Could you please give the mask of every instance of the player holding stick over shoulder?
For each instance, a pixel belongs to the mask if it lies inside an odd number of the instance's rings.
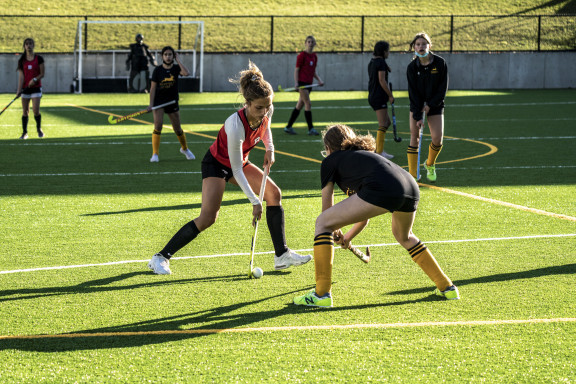
[[[154,121],[154,130],[152,136],[152,140],[153,154],[149,162],[159,162],[159,152],[164,112],[168,115],[174,131],[177,136],[181,146],[180,152],[189,160],[194,160],[195,156],[188,148],[185,134],[181,127],[179,108],[178,76],[189,76],[189,70],[183,65],[175,51],[172,47],[166,46],[161,50],[162,60],[162,64],[156,67],[153,72],[150,93],[150,103],[148,107],[148,111],[153,111]],[[177,102],[161,108],[153,108],[175,100]]]
[[[435,167],[436,160],[443,146],[444,124],[444,102],[448,87],[448,68],[444,59],[430,51],[432,45],[430,37],[425,32],[420,32],[414,38],[410,45],[410,49],[414,51],[415,56],[412,62],[407,66],[407,75],[410,104],[410,118],[409,116],[411,138],[407,153],[409,169],[410,174],[416,178],[420,165],[417,160],[421,147],[419,132],[424,123],[423,113],[426,114],[431,137],[431,143],[429,147],[428,157],[424,165],[427,171],[428,181],[435,182],[437,178]]]
[[[237,83],[245,101],[244,107],[228,117],[202,161],[202,199],[200,215],[182,227],[159,253],[155,254],[148,266],[157,274],[170,274],[169,260],[175,253],[193,240],[203,231],[210,227],[217,219],[227,182],[238,185],[246,195],[252,206],[252,220],[246,222],[255,222],[263,214],[263,206],[255,192],[260,189],[263,178],[263,171],[248,160],[250,152],[261,140],[266,148],[263,167],[270,167],[275,163],[274,148],[270,126],[273,112],[273,101],[274,93],[272,88],[256,65],[250,62],[248,69],[240,72],[239,79],[230,81]],[[282,194],[280,189],[268,176],[262,200],[266,202],[266,219],[275,251],[275,269],[280,270],[304,264],[312,260],[310,255],[302,256],[289,249],[286,244],[285,233],[284,211],[281,202]]]
[[[412,232],[413,225],[419,200],[419,188],[413,177],[402,168],[389,160],[373,152],[375,148],[375,140],[371,135],[359,136],[349,126],[337,124],[329,127],[322,133],[326,156],[321,165],[322,211],[315,223],[314,256],[316,287],[304,295],[295,297],[293,302],[298,305],[326,307],[331,307],[333,303],[331,292],[332,272],[334,253],[334,239],[338,238],[342,248],[348,248],[351,240],[363,230],[371,218],[388,213],[392,214],[392,232],[395,238],[408,252],[412,258],[436,285],[435,294],[450,299],[459,299],[458,290],[440,268],[431,252],[427,248]],[[334,206],[334,190],[335,184],[350,196]],[[343,234],[340,228],[353,224],[350,230]]]

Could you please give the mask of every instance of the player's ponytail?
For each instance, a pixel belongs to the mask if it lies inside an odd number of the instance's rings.
[[[257,99],[269,97],[274,94],[272,86],[265,80],[261,71],[253,62],[249,61],[248,69],[241,71],[237,79],[229,79],[229,81],[238,85],[239,92],[242,94],[246,102],[251,102]]]

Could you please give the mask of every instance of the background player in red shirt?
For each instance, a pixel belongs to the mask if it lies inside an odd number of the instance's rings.
[[[316,72],[316,68],[318,59],[316,54],[313,51],[316,45],[316,39],[312,36],[308,36],[305,41],[305,50],[299,53],[297,57],[296,66],[294,74],[295,84],[295,88],[312,84],[315,77],[321,87],[324,83]],[[297,134],[292,127],[298,116],[302,107],[305,107],[305,117],[308,127],[308,135],[318,135],[319,133],[314,129],[312,121],[311,105],[310,96],[311,88],[299,89],[300,95],[296,106],[292,112],[288,123],[284,130],[286,133],[294,135]]]
[[[45,75],[44,61],[43,57],[34,53],[35,41],[31,38],[26,38],[23,44],[24,52],[19,59],[17,67],[18,75],[18,82],[17,95],[21,95],[23,112],[22,119],[22,126],[23,132],[20,139],[28,139],[27,127],[29,118],[29,110],[30,100],[32,100],[32,105],[34,117],[36,122],[38,137],[40,138],[45,137],[41,127],[40,100],[42,96],[42,87],[41,80]]]
[[[254,220],[259,219],[263,212],[262,204],[254,192],[260,189],[263,176],[263,171],[248,160],[249,153],[261,140],[266,148],[263,167],[271,167],[275,161],[271,129],[272,105],[274,93],[270,84],[264,80],[262,72],[251,61],[248,69],[240,72],[239,89],[245,100],[244,107],[230,116],[219,132],[216,140],[211,146],[202,161],[202,199],[200,215],[182,227],[172,238],[161,251],[154,255],[149,264],[149,268],[157,274],[171,274],[168,261],[176,252],[196,238],[202,232],[215,223],[220,209],[227,182],[238,185],[246,195],[252,206]],[[284,221],[284,212],[281,202],[282,195],[280,188],[268,177],[263,198],[266,203],[266,219],[275,251],[275,269],[280,270],[304,264],[312,260],[310,255],[302,256],[291,250],[286,245]],[[236,236],[231,231],[227,236]]]

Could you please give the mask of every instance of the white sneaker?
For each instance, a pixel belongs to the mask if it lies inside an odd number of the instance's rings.
[[[151,158],[150,157],[150,162],[159,162],[159,158],[158,154],[153,154]]]
[[[169,260],[165,258],[165,257],[158,253],[154,255],[150,261],[149,260],[148,266],[155,274],[159,274],[164,275],[171,274],[171,271],[169,267]]]
[[[312,255],[307,255],[303,256],[298,254],[292,250],[288,249],[289,250],[279,257],[275,257],[275,270],[280,270],[288,268],[292,266],[298,266],[304,264],[308,262],[312,259]]]
[[[395,155],[389,154],[387,152],[383,151],[379,154],[383,157],[389,160],[395,157],[393,156]]]
[[[194,154],[188,149],[185,150],[181,148],[180,151],[180,152],[186,156],[187,160],[194,160],[195,158]]]

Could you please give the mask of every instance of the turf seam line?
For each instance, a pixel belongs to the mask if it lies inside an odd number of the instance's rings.
[[[83,333],[52,334],[34,335],[0,335],[0,340],[37,339],[79,338],[98,337],[141,336],[166,335],[180,335],[234,333],[265,332],[323,330],[371,329],[383,329],[406,328],[447,326],[489,326],[510,325],[533,324],[560,323],[569,323],[576,322],[576,318],[554,318],[544,319],[484,320],[459,321],[445,322],[432,322],[398,323],[362,324],[332,325],[304,326],[255,327],[240,328],[204,329],[176,330],[142,331],[113,332]]]

